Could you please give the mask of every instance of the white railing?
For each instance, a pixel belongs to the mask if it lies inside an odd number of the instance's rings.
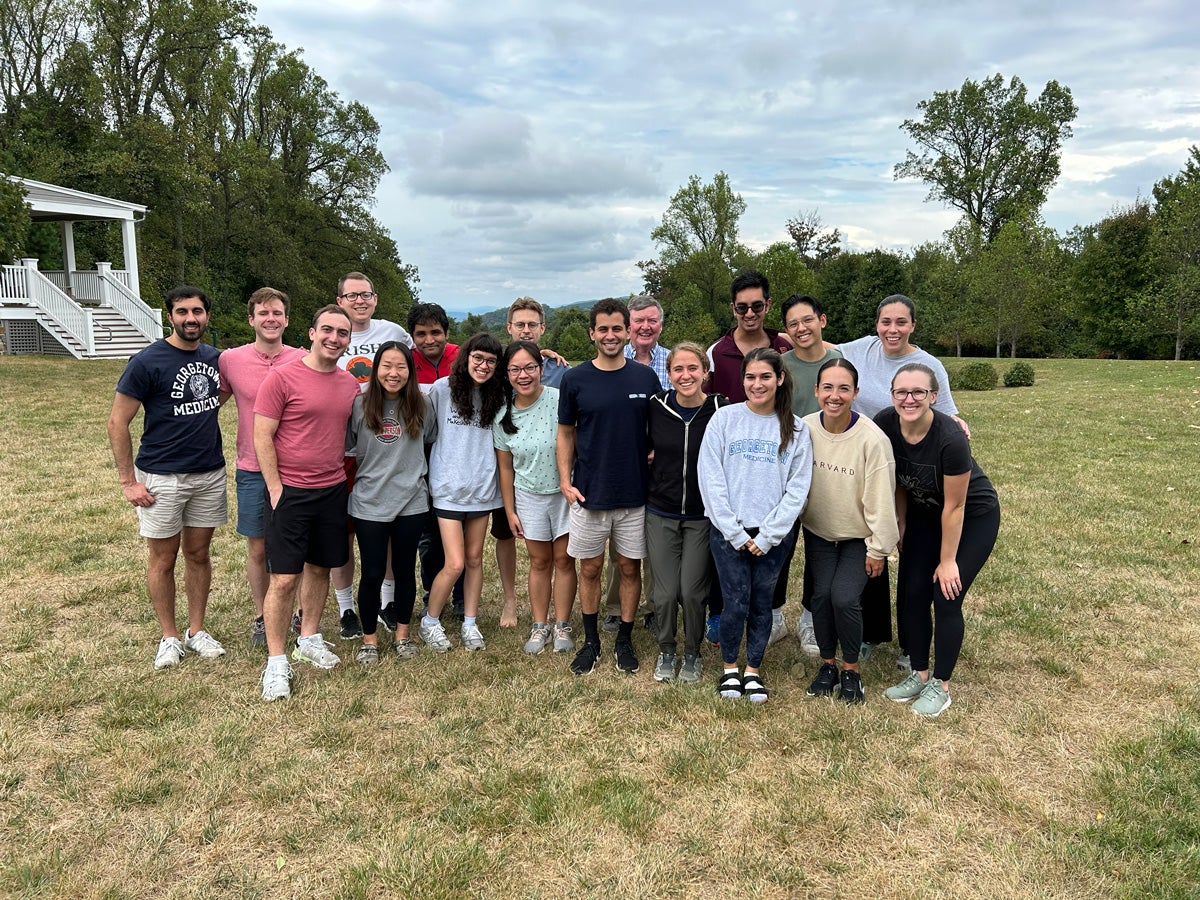
[[[48,278],[36,269],[36,261],[24,267],[24,297],[67,334],[81,345],[89,356],[95,354],[95,345],[91,311],[80,307]]]
[[[26,286],[25,270],[24,266],[7,265],[0,268],[0,299],[24,302],[28,302]]]
[[[78,301],[100,302],[102,298],[98,271],[74,271],[70,272],[69,291],[67,273],[62,270],[41,270],[43,274],[61,290]],[[127,287],[129,286],[128,272],[121,270],[111,270],[111,274]]]
[[[99,299],[102,306],[110,307],[119,313],[140,333],[150,341],[155,341],[163,336],[163,326],[160,311],[150,307],[134,294],[127,285],[128,273],[109,269],[105,263],[98,263],[97,277],[99,286]]]

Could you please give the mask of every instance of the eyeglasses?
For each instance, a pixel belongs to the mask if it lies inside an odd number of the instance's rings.
[[[494,368],[497,364],[497,358],[490,356],[486,356],[482,354],[473,352],[469,356],[469,362],[479,368]]]
[[[755,301],[750,304],[742,303],[733,304],[733,309],[738,316],[744,316],[748,313],[760,314],[766,309],[766,301]]]
[[[898,401],[902,401],[909,397],[916,401],[924,401],[932,391],[920,388],[911,390],[895,389],[891,390],[891,396]]]
[[[528,375],[532,375],[537,374],[542,367],[536,363],[531,363],[523,366],[511,366],[507,368],[507,373],[510,378],[514,378],[523,374]]]
[[[362,291],[360,292],[353,292],[342,294],[340,295],[340,299],[344,299],[353,302],[360,300],[369,301],[377,296],[374,291]]]
[[[788,323],[788,327],[809,327],[818,322],[819,317],[811,314],[797,319],[790,320]]]

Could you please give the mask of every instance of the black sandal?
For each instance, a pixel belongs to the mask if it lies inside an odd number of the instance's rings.
[[[740,699],[743,694],[743,683],[740,674],[736,671],[724,673],[720,679],[718,685],[718,691],[720,696],[725,699]]]
[[[743,678],[741,687],[743,695],[746,699],[753,703],[765,703],[768,699],[769,693],[763,682],[758,674],[751,674],[747,673]]]

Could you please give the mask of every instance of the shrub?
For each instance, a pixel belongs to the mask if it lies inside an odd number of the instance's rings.
[[[980,361],[970,363],[950,374],[951,389],[958,391],[986,391],[994,389],[998,382],[998,375],[994,367],[988,363]]]
[[[1029,362],[1020,361],[1012,365],[1006,372],[1003,378],[1003,383],[1007,387],[1033,386],[1035,377],[1034,369]]]

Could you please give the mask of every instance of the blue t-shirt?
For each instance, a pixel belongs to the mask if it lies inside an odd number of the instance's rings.
[[[116,391],[139,401],[144,409],[144,429],[136,461],[137,468],[147,473],[166,474],[205,472],[224,466],[224,458],[218,420],[220,383],[217,349],[202,343],[193,351],[179,349],[165,339],[160,339],[130,359],[116,387]]]
[[[583,508],[594,510],[623,509],[643,506],[646,501],[648,482],[646,423],[649,399],[660,390],[658,378],[649,367],[628,359],[620,370],[600,371],[591,360],[571,368],[564,375],[560,389],[557,423],[576,427],[576,455],[571,482],[585,497]]]

